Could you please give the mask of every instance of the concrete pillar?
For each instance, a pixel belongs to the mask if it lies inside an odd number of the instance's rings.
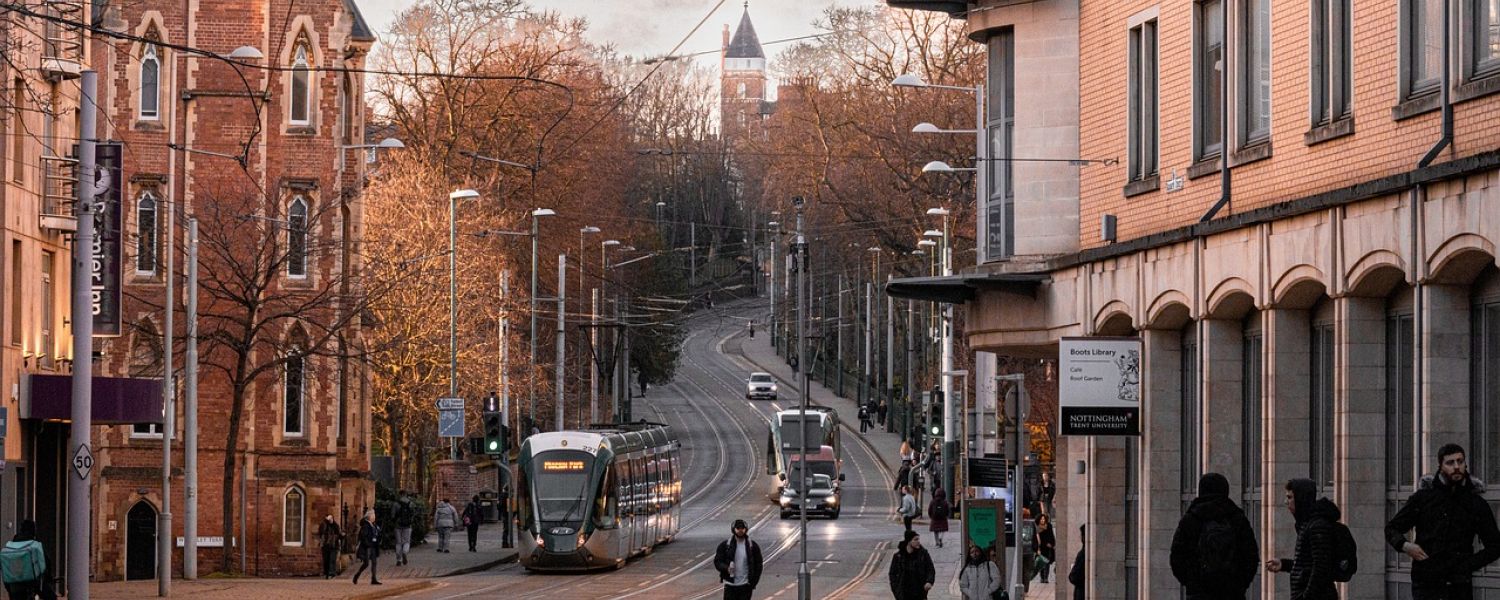
[[[1423,385],[1421,401],[1422,415],[1421,465],[1426,469],[1437,464],[1436,450],[1446,443],[1456,443],[1469,448],[1470,396],[1469,386],[1470,372],[1469,357],[1471,349],[1470,328],[1471,322],[1468,286],[1428,284],[1421,289],[1425,292],[1425,314],[1416,316],[1423,320]]]
[[[1270,410],[1264,433],[1266,440],[1265,450],[1266,488],[1262,494],[1266,508],[1262,516],[1264,558],[1293,558],[1295,546],[1295,530],[1292,515],[1284,509],[1283,492],[1285,482],[1290,479],[1310,476],[1310,356],[1311,331],[1308,311],[1279,309],[1265,310],[1265,345],[1267,349],[1267,385],[1265,401]],[[1286,598],[1290,595],[1289,578],[1284,574],[1276,575],[1263,572],[1267,581],[1263,588],[1264,597]]]
[[[1231,483],[1233,489],[1237,490],[1234,484],[1242,481],[1243,402],[1244,386],[1244,340],[1242,323],[1238,320],[1211,319],[1204,321],[1203,352],[1205,363],[1203,367],[1204,388],[1203,408],[1204,472],[1216,472],[1224,475]]]
[[[1126,439],[1119,437],[1091,437],[1092,450],[1089,471],[1088,526],[1086,539],[1088,547],[1086,554],[1086,598],[1093,600],[1122,600],[1126,598],[1125,547],[1121,540],[1126,540],[1125,497],[1127,492],[1126,469]]]
[[[1335,466],[1335,498],[1357,543],[1360,566],[1371,565],[1371,569],[1361,569],[1343,591],[1342,598],[1371,598],[1384,596],[1383,568],[1386,548],[1383,538],[1383,529],[1386,518],[1385,500],[1386,356],[1385,298],[1345,297],[1336,301],[1338,335],[1337,360],[1343,367],[1336,372],[1335,437],[1343,460]]]
[[[1182,330],[1143,330],[1143,374],[1146,379],[1141,442],[1140,497],[1139,573],[1142,581],[1140,598],[1163,598],[1177,596],[1180,586],[1170,571],[1170,547],[1173,535],[1182,514],[1182,444],[1197,442],[1182,439],[1182,335]]]

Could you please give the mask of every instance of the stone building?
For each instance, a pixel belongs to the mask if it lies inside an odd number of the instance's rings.
[[[1088,523],[1087,598],[1168,598],[1180,593],[1167,561],[1172,532],[1203,471],[1223,472],[1256,526],[1263,558],[1292,556],[1294,526],[1280,499],[1286,479],[1311,476],[1340,507],[1359,545],[1359,574],[1341,590],[1347,598],[1410,598],[1409,560],[1383,543],[1383,523],[1436,465],[1436,448],[1450,441],[1464,445],[1477,478],[1500,481],[1500,280],[1495,243],[1500,237],[1500,69],[1500,46],[1483,3],[1459,1],[1451,26],[1443,26],[1441,5],[1427,0],[1373,2],[1331,0],[1273,5],[1270,0],[981,2],[892,0],[894,6],[945,11],[965,19],[972,38],[988,46],[988,118],[993,157],[1080,159],[1088,162],[995,161],[980,228],[988,248],[983,261],[952,277],[903,279],[888,288],[898,297],[962,304],[971,348],[1005,355],[1055,357],[1062,336],[1138,336],[1144,343],[1142,436],[1063,438],[1057,470],[1061,569],[1079,548],[1078,525]],[[1475,577],[1476,598],[1500,599],[1500,566],[1493,565]],[[1288,578],[1261,572],[1252,597],[1288,597]],[[1443,72],[1445,46],[1453,68]]]
[[[766,59],[763,49],[750,19],[747,1],[741,19],[732,36],[728,25],[724,25],[721,54],[720,97],[720,130],[722,138],[728,140],[754,139],[764,135],[763,118],[769,113],[772,104],[766,96],[768,82]]]

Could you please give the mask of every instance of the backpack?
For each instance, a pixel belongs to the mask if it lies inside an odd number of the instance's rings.
[[[35,581],[41,577],[34,559],[30,550],[35,541],[19,547],[6,546],[0,550],[0,581],[6,584]]]
[[[1197,551],[1199,567],[1199,576],[1202,581],[1215,581],[1233,577],[1233,559],[1236,553],[1235,531],[1230,521],[1226,518],[1204,522],[1198,538]]]
[[[410,528],[414,525],[415,513],[410,502],[400,502],[396,511],[396,523],[399,528]]]
[[[1337,582],[1349,582],[1356,573],[1358,568],[1357,553],[1357,545],[1348,526],[1340,522],[1332,522],[1333,533],[1334,557],[1333,580]]]

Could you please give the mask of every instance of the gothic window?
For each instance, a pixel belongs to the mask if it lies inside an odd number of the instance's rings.
[[[306,350],[300,340],[292,344],[287,350],[288,357],[284,365],[283,434],[288,437],[302,437],[306,430],[304,420],[305,411],[306,365],[306,358],[302,353]]]
[[[158,120],[160,104],[160,68],[161,64],[158,55],[158,45],[148,42],[143,49],[140,61],[139,102],[139,118],[143,120]]]
[[[288,235],[287,254],[287,274],[294,278],[304,278],[307,274],[308,212],[308,204],[303,197],[297,195],[289,207],[286,227]]]
[[[305,42],[299,42],[295,50],[291,74],[290,120],[293,125],[310,125],[310,110],[312,102],[311,73],[307,46]]]
[[[303,546],[305,535],[305,494],[299,486],[292,486],[285,492],[283,502],[283,538],[282,542],[284,546]]]
[[[155,275],[157,267],[157,238],[158,204],[154,194],[145,191],[139,198],[137,204],[136,227],[136,274],[141,275]]]

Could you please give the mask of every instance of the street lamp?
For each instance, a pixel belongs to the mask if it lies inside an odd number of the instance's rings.
[[[539,218],[545,216],[555,216],[557,212],[547,208],[535,208],[530,213],[532,218],[531,239],[532,244],[531,263],[531,279],[529,304],[530,314],[530,341],[528,384],[528,427],[535,427],[535,383],[532,379],[535,375],[536,366],[537,328],[538,322],[537,305],[539,234]],[[497,159],[496,162],[506,163]]]
[[[456,244],[456,205],[459,200],[468,200],[480,198],[480,194],[472,189],[459,189],[450,193],[449,230],[450,307],[450,367],[449,371],[450,385],[449,397],[457,397],[457,359],[456,320],[457,311]],[[457,438],[450,438],[450,459],[459,460]]]
[[[949,232],[950,210],[939,207],[933,207],[926,210],[926,215],[942,217],[942,230],[927,230],[923,235],[930,237],[940,236],[942,242],[939,257],[942,277],[952,276],[951,258],[952,254]],[[952,328],[953,323],[952,304],[944,304],[941,312],[940,333],[942,337],[940,356],[940,372],[954,372],[953,358],[954,344]],[[952,465],[957,444],[956,431],[948,425],[953,422],[954,402],[944,402],[944,435],[943,458],[945,467]],[[943,378],[940,384],[945,398],[953,398],[951,378]],[[952,468],[945,468],[945,489],[952,489]]]

